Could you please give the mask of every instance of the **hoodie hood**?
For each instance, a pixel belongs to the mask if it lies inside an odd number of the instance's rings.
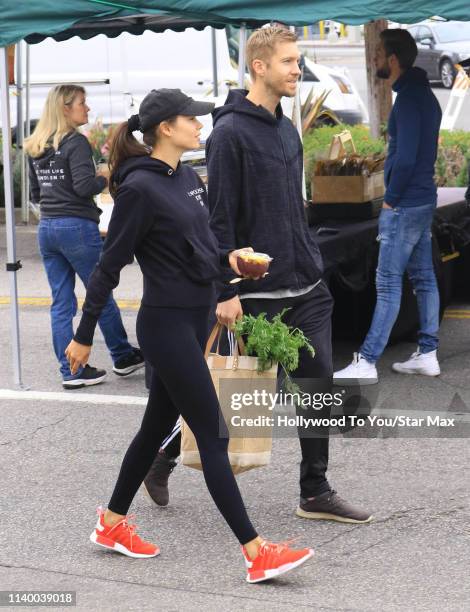
[[[52,159],[56,154],[56,150],[52,146],[48,146],[41,155],[34,159],[37,167],[42,170],[46,168],[49,164]]]
[[[42,154],[36,158],[34,158],[38,168],[43,169],[47,167],[52,159],[56,156],[56,151],[52,145],[52,137],[51,137],[46,148],[44,150]],[[62,139],[59,143],[57,151],[59,151],[63,145],[69,142],[78,132],[73,131],[66,135]]]
[[[139,170],[145,170],[168,176],[175,176],[180,172],[181,166],[181,162],[179,162],[176,170],[164,162],[160,160],[153,158],[148,155],[129,157],[118,167],[114,173],[113,178],[114,181],[119,184],[133,172]]]
[[[395,82],[392,87],[394,91],[398,92],[406,86],[411,85],[422,86],[429,85],[429,83],[426,71],[418,67],[412,67],[402,74]]]
[[[260,105],[256,105],[246,98],[248,91],[243,89],[232,89],[229,93],[224,105],[215,109],[212,114],[213,118],[213,125],[215,126],[218,120],[223,116],[229,113],[239,113],[249,115],[270,124],[275,124],[283,119],[283,113],[280,103],[276,109],[276,116],[273,116],[267,109]]]

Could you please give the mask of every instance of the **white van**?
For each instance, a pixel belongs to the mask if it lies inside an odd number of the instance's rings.
[[[162,33],[146,32],[138,36],[125,33],[115,38],[107,38],[102,34],[86,41],[77,37],[58,43],[51,38],[30,47],[31,84],[30,107],[31,120],[40,116],[48,91],[54,84],[75,82],[84,84],[87,91],[87,102],[91,109],[90,123],[100,119],[106,124],[122,121],[138,111],[140,102],[151,88],[179,88],[195,98],[215,101],[216,105],[223,104],[230,87],[237,86],[238,72],[225,30],[215,30],[218,79],[218,98],[213,97],[212,33],[210,27],[203,30],[188,29],[183,32],[166,31]],[[360,100],[347,77],[330,68],[316,64],[305,58],[304,81],[301,87],[301,98],[305,99],[312,86],[318,94],[326,90],[331,91],[325,104],[337,113],[341,120],[352,123],[357,123],[364,119]],[[203,117],[202,139],[206,139],[211,129],[211,117]],[[16,98],[11,95],[12,125],[16,125]],[[283,99],[286,115],[291,116],[291,101]]]
[[[125,33],[116,38],[107,38],[102,34],[86,41],[76,37],[67,41],[59,42],[49,39],[30,47],[31,85],[31,119],[39,118],[49,89],[55,84],[65,82],[83,83],[87,91],[87,100],[91,109],[90,118],[92,122],[99,118],[107,124],[121,121],[137,111],[141,100],[150,89],[163,87],[180,88],[190,95],[198,98],[213,95],[212,45],[210,27],[200,31],[188,29],[181,33],[170,31],[158,34],[148,31],[138,36]],[[225,96],[230,85],[237,84],[237,70],[231,66],[224,30],[216,30],[216,40],[219,94]],[[11,98],[12,124],[16,125],[16,105]]]

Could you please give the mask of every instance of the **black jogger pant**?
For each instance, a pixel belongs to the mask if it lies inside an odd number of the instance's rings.
[[[292,327],[301,329],[316,350],[314,358],[303,348],[299,356],[299,368],[292,374],[293,378],[299,379],[303,392],[309,393],[324,392],[330,393],[333,372],[332,355],[331,322],[333,299],[325,282],[323,281],[307,294],[293,298],[277,299],[261,299],[249,298],[241,300],[244,313],[256,316],[262,312],[266,312],[268,321],[285,308],[291,308],[282,319]],[[300,468],[300,495],[305,498],[320,495],[330,489],[326,476],[329,450],[329,428],[319,427],[312,431],[299,429],[299,435],[302,457]],[[178,458],[181,438],[177,434],[165,448],[166,454],[172,458]],[[228,344],[224,336],[220,345],[220,354],[227,354]],[[324,408],[321,412],[305,416],[330,417],[330,410]]]
[[[209,307],[189,309],[181,308],[159,308],[142,306],[137,317],[137,337],[145,358],[151,365],[153,369],[149,399],[140,429],[127,450],[113,494],[108,507],[112,511],[119,514],[127,514],[130,504],[147,473],[164,438],[173,427],[180,414],[185,419],[195,436],[200,453],[205,481],[214,502],[242,545],[255,538],[257,534],[248,517],[227,456],[228,430],[219,432],[221,415],[219,403],[204,356],[204,350],[207,339],[207,325],[210,311]]]
[[[302,331],[316,350],[313,359],[306,349],[301,349],[299,356],[299,367],[292,375],[298,382],[303,392],[312,394],[318,392],[331,393],[333,369],[332,357],[331,322],[333,299],[325,282],[322,282],[306,294],[292,298],[276,299],[264,299],[248,298],[242,300],[243,313],[255,316],[265,311],[268,321],[285,308],[291,308],[282,318],[285,323]],[[299,435],[302,457],[300,469],[300,495],[305,498],[320,495],[330,489],[326,476],[328,464],[329,438],[329,428],[323,427],[309,432],[300,427]],[[313,415],[318,417],[329,418],[331,410],[324,408],[321,412]],[[298,414],[302,414],[302,408],[298,408]],[[315,437],[308,437],[309,433]]]

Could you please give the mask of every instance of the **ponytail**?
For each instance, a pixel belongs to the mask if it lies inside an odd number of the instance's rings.
[[[108,163],[110,171],[110,182],[109,187],[111,195],[114,197],[120,184],[116,179],[116,170],[125,160],[131,157],[144,156],[150,153],[151,148],[140,142],[134,137],[132,132],[138,129],[136,118],[139,115],[134,115],[127,121],[120,124],[114,132],[110,147],[109,159]]]
[[[109,190],[112,196],[115,197],[119,184],[117,177],[116,171],[121,164],[128,158],[133,157],[149,155],[157,142],[158,124],[154,125],[143,132],[143,137],[144,145],[133,136],[134,131],[140,130],[140,126],[139,115],[132,115],[127,121],[120,124],[114,132],[110,147],[109,159],[108,164],[110,171],[110,175]],[[177,120],[175,116],[166,120],[169,123],[173,123]]]

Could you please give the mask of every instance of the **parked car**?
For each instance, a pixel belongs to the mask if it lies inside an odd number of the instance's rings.
[[[426,21],[407,28],[414,38],[418,47],[418,55],[415,65],[425,70],[428,74],[429,81],[438,81],[446,88],[452,88],[456,73],[455,64],[470,57],[470,23],[454,21]]]
[[[361,123],[367,120],[367,111],[348,73],[347,69],[343,69],[338,67],[328,67],[315,62],[304,56],[302,60],[302,64],[301,101],[304,102],[312,88],[314,89],[314,94],[318,95],[326,91],[330,92],[329,93],[324,106],[328,109],[334,112],[341,122],[352,125]]]

